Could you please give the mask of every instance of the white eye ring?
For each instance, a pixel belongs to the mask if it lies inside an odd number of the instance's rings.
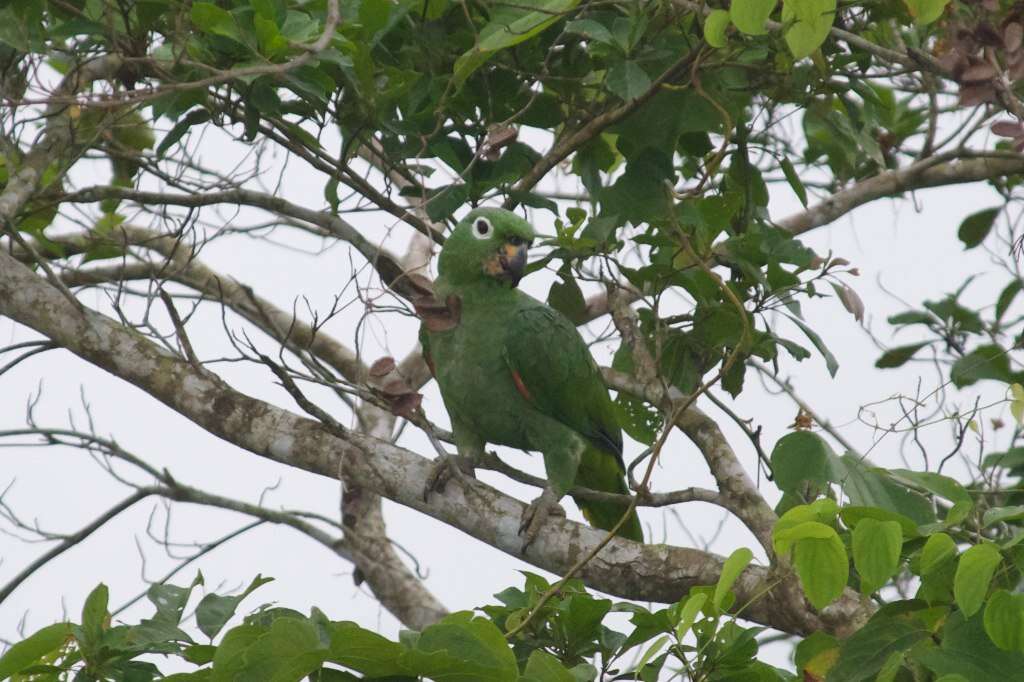
[[[491,223],[486,217],[478,217],[473,221],[472,232],[473,236],[481,240],[489,239],[493,234],[494,231]]]

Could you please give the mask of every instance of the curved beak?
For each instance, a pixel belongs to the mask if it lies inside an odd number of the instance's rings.
[[[523,276],[527,260],[529,244],[525,242],[513,243],[509,242],[503,245],[499,252],[497,260],[500,267],[499,278],[516,286]]]

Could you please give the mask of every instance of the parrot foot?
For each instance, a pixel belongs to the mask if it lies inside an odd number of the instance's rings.
[[[439,492],[443,491],[447,482],[453,478],[460,480],[466,478],[475,478],[474,464],[471,457],[457,455],[439,455],[434,461],[428,474],[423,494],[424,502],[428,498],[431,492]]]
[[[522,514],[519,530],[519,534],[524,536],[524,541],[521,552],[525,553],[530,544],[534,541],[541,527],[550,515],[565,517],[565,512],[558,503],[558,497],[551,488],[545,488],[541,495],[531,502]]]

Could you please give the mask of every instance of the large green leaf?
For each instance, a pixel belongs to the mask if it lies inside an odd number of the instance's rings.
[[[836,0],[783,0],[782,23],[790,26],[785,33],[785,40],[795,59],[806,57],[819,48],[829,34],[835,16]]]
[[[576,678],[556,657],[542,650],[533,650],[529,656],[520,682],[576,682]]]
[[[744,547],[734,551],[725,561],[718,581],[715,587],[713,603],[716,608],[721,609],[725,598],[735,581],[753,558],[753,554],[750,549]]]
[[[943,629],[940,647],[923,647],[913,657],[938,676],[959,674],[971,681],[1004,681],[1017,680],[1024,669],[1024,653],[1004,651],[995,646],[985,631],[981,613],[966,621],[961,613],[953,613]]]
[[[0,680],[4,680],[21,671],[40,662],[44,657],[58,650],[72,635],[72,624],[63,622],[44,627],[21,641],[11,645],[0,658]]]
[[[500,630],[488,620],[473,616],[472,612],[456,612],[423,630],[416,643],[416,648],[402,655],[400,662],[409,674],[426,676],[437,682],[464,682],[472,679],[491,680],[495,682],[517,682],[519,675],[515,657]]]
[[[861,591],[866,594],[870,594],[883,586],[898,571],[902,538],[902,531],[899,523],[892,521],[880,521],[865,517],[854,529],[852,536],[852,549],[854,564],[861,579]]]
[[[1024,594],[1012,594],[1006,590],[1000,589],[993,593],[986,607],[984,614],[984,624],[986,632],[994,643],[1001,649],[1008,650],[1024,651]]]
[[[839,660],[828,676],[829,682],[858,682],[862,680],[872,680],[889,658],[896,652],[908,651],[917,643],[927,639],[931,634],[925,624],[911,614],[903,613],[895,613],[883,611],[877,614],[864,626],[844,641],[841,646]]]
[[[999,549],[992,543],[983,543],[970,548],[961,555],[954,580],[954,594],[957,604],[966,617],[970,617],[980,609],[983,603],[995,571],[1002,559]]]
[[[1014,375],[1011,371],[1008,355],[1006,350],[996,344],[988,344],[977,348],[955,362],[950,372],[950,379],[959,388],[971,385],[982,379],[991,379],[1011,383],[1014,379]]]
[[[785,435],[777,442],[771,453],[771,462],[776,484],[782,491],[793,491],[806,481],[826,486],[831,479],[831,462],[835,455],[828,443],[818,434],[807,431],[797,431]]]
[[[470,75],[498,51],[511,47],[530,39],[544,30],[564,16],[578,4],[580,0],[525,0],[514,5],[495,5],[491,20],[480,30],[478,42],[475,47],[466,52],[457,59],[454,66],[454,85],[459,88]]]
[[[233,39],[238,42],[242,42],[239,26],[235,18],[231,13],[211,2],[194,2],[191,6],[191,20],[201,31]]]
[[[393,642],[378,634],[363,628],[352,622],[343,621],[331,623],[329,627],[330,641],[330,649],[327,660],[337,663],[372,678],[402,675],[406,671],[399,663],[399,658],[406,650],[402,644]]]
[[[990,208],[974,213],[963,220],[958,231],[958,237],[964,244],[966,249],[971,249],[981,244],[990,231],[999,212],[1000,208]]]
[[[832,461],[835,470],[833,480],[842,485],[842,489],[854,505],[876,507],[908,517],[921,526],[935,521],[932,505],[925,497],[892,480],[885,470],[872,467],[853,454],[848,453]]]
[[[272,581],[272,578],[265,578],[258,575],[240,595],[223,596],[212,593],[205,595],[196,608],[196,621],[201,632],[211,639],[221,630],[234,614],[240,602],[253,591],[262,585]]]
[[[949,0],[903,0],[910,13],[918,24],[925,25],[932,23],[941,16]]]
[[[776,553],[786,555],[792,547],[794,566],[810,602],[817,608],[824,608],[841,594],[847,582],[849,571],[848,558],[844,545],[833,528],[817,521],[806,521],[775,530],[773,537]]]
[[[733,0],[730,4],[729,15],[734,25],[742,32],[749,35],[761,35],[766,33],[765,24],[771,13],[777,4],[777,0]]]

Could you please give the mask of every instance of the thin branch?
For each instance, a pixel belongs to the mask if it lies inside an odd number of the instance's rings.
[[[0,605],[4,602],[15,589],[42,567],[66,551],[82,542],[112,519],[138,502],[155,493],[153,489],[141,488],[134,493],[109,509],[81,529],[67,536],[57,545],[33,561],[3,586],[0,590]]]

